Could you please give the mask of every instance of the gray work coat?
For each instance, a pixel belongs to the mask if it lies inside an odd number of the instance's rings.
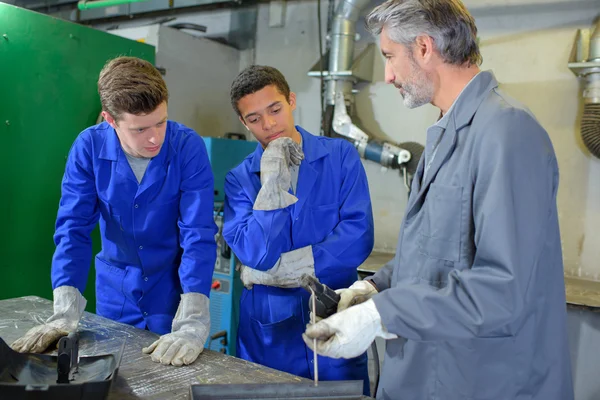
[[[491,72],[481,72],[467,86],[448,115],[449,120],[433,158],[421,159],[401,229],[395,258],[372,278],[380,291],[374,300],[385,327],[401,338],[386,342],[386,354],[377,398],[400,400],[510,400],[514,399],[573,400],[572,378],[566,331],[566,307],[561,248],[557,211],[558,166],[550,138],[530,111],[498,89],[498,84]],[[429,163],[429,169],[423,182],[424,167]]]

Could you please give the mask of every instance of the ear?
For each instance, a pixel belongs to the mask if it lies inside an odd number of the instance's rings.
[[[290,92],[289,99],[289,101],[288,101],[292,109],[292,111],[296,109],[296,95],[294,92]]]
[[[434,41],[432,37],[427,35],[421,35],[416,38],[415,43],[415,55],[416,59],[425,64],[430,63],[434,55],[435,49],[435,45]]]
[[[106,111],[102,111],[101,114],[102,116],[112,128],[116,129],[118,124],[117,123],[115,119]]]

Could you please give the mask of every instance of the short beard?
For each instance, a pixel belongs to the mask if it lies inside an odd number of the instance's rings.
[[[411,67],[412,71],[411,75],[402,86],[403,92],[403,102],[406,107],[410,109],[416,108],[429,103],[433,100],[433,96],[434,92],[433,85],[430,79],[428,79],[427,73],[416,64],[415,60],[411,56]]]

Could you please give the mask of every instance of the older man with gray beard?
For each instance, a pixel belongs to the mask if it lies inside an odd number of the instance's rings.
[[[440,119],[428,129],[425,152],[418,166],[402,225],[395,258],[367,281],[359,281],[342,291],[337,314],[307,327],[304,337],[309,347],[315,337],[319,354],[343,359],[363,353],[377,336],[386,338],[386,351],[378,399],[505,400],[509,399],[564,400],[574,399],[566,330],[566,307],[561,246],[557,212],[558,165],[549,136],[527,108],[502,92],[492,72],[479,70],[481,61],[474,20],[459,0],[389,0],[373,10],[367,18],[368,29],[380,38],[381,50],[385,58],[385,81],[397,87],[408,109],[430,103],[440,109]],[[359,296],[370,300],[348,307]]]

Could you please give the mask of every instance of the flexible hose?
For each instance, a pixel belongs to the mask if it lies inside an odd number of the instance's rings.
[[[584,111],[581,122],[581,134],[583,141],[587,148],[595,157],[600,158],[600,104],[589,103],[584,106]]]

